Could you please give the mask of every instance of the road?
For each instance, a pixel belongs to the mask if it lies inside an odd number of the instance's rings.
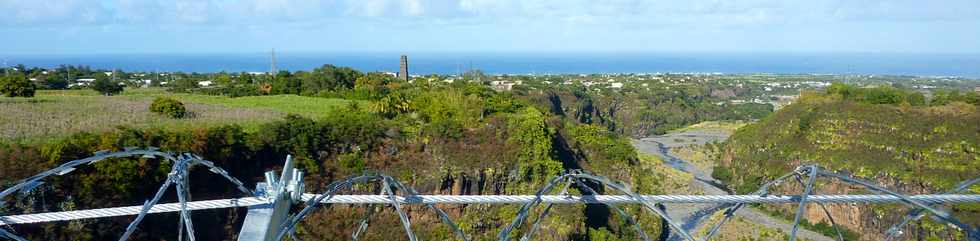
[[[703,190],[704,194],[711,195],[729,194],[711,183],[720,183],[711,177],[709,170],[702,170],[689,162],[673,155],[668,151],[673,148],[689,145],[703,145],[708,142],[726,140],[730,134],[720,131],[699,131],[688,131],[634,140],[633,144],[639,152],[655,155],[662,158],[665,163],[678,170],[689,173],[694,176],[691,186]],[[684,228],[692,233],[706,225],[704,221],[714,213],[721,210],[719,206],[708,204],[667,204],[668,214],[676,220],[682,220]],[[736,215],[755,223],[771,228],[781,230],[785,233],[790,233],[793,225],[785,221],[772,217],[753,208],[747,207],[737,211]],[[801,228],[798,237],[803,239],[815,241],[835,241],[833,239],[818,233]],[[680,236],[672,235],[670,240],[682,240]],[[707,229],[715,224],[711,223]]]

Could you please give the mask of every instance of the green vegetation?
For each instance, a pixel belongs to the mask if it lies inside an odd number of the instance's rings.
[[[638,158],[644,174],[641,180],[649,180],[653,182],[656,189],[663,190],[665,194],[692,195],[703,194],[702,189],[695,188],[690,185],[694,178],[692,174],[680,171],[665,164],[663,160],[656,156],[648,154],[639,154]]]
[[[156,113],[164,115],[169,117],[178,119],[187,116],[187,110],[182,103],[172,98],[166,97],[157,97],[151,104],[149,108],[150,111]]]
[[[827,237],[838,237],[837,229],[835,229],[833,225],[824,221],[814,223],[805,218],[800,221],[800,227],[822,234]],[[774,217],[791,222],[795,217],[795,213],[785,212],[780,210],[761,208],[758,209],[761,210]],[[839,227],[840,235],[843,236],[844,240],[861,240],[859,234],[852,230],[845,227]]]
[[[106,96],[116,95],[123,91],[123,86],[119,83],[111,80],[107,75],[101,73],[96,75],[96,78],[94,82],[92,82],[92,89]]]
[[[956,183],[980,175],[976,166],[980,166],[980,116],[977,105],[958,102],[940,106],[914,106],[906,99],[895,97],[903,94],[882,94],[881,90],[850,92],[852,97],[843,97],[840,91],[831,91],[826,95],[807,93],[797,102],[758,122],[739,129],[725,147],[726,156],[714,171],[714,177],[727,183],[738,193],[747,193],[756,190],[761,184],[793,169],[796,165],[813,163],[835,171],[843,171],[898,188],[919,187],[902,192],[941,192],[952,188]],[[894,207],[871,206],[862,208],[860,212],[878,215],[876,220],[862,220],[861,225],[874,226],[868,222],[881,223],[901,220],[903,213],[894,211]],[[980,222],[980,209],[975,205],[958,205],[952,207],[953,215],[974,224]],[[944,228],[925,230],[927,236],[948,236]],[[927,227],[931,221],[926,221],[918,227]],[[840,187],[830,192],[840,193]],[[820,229],[819,223],[812,228]]]
[[[931,102],[930,100],[930,105],[935,106],[940,106],[950,104],[956,102],[962,102],[980,106],[980,93],[975,91],[971,92],[966,92],[964,93],[957,90],[939,90],[934,93]]]
[[[695,124],[681,128],[670,131],[674,133],[690,131],[707,131],[711,132],[734,133],[738,129],[746,125],[750,124],[750,122],[738,120],[732,121],[707,121]]]
[[[589,90],[579,86],[555,88],[537,98],[536,105],[542,109],[549,109],[556,114],[573,117],[582,123],[597,124],[615,132],[635,137],[663,134],[668,131],[704,121],[725,120],[748,120],[761,118],[772,112],[773,108],[771,104],[745,103],[741,104],[719,103],[724,101],[710,96],[710,88],[703,86],[691,86],[633,89],[616,92],[605,90]]]
[[[808,97],[767,118],[791,93],[826,82],[823,76],[719,75],[610,75],[490,76],[475,70],[460,76],[425,76],[408,82],[380,73],[363,73],[349,68],[325,65],[310,71],[263,73],[112,73],[113,84],[107,71],[66,65],[54,69],[16,68],[43,89],[32,99],[0,97],[0,185],[103,149],[117,150],[129,146],[157,146],[169,151],[195,152],[253,185],[265,170],[276,168],[287,154],[294,155],[300,168],[307,170],[306,186],[313,191],[341,177],[375,169],[395,176],[426,193],[462,195],[532,193],[550,176],[576,168],[622,181],[640,194],[687,193],[692,176],[669,168],[653,156],[638,155],[626,136],[640,137],[663,133],[696,123],[716,120],[698,127],[730,132],[748,120],[764,120],[741,128],[725,150],[710,144],[710,155],[730,155],[716,173],[743,191],[774,174],[789,170],[793,160],[818,160],[838,169],[867,170],[880,167],[901,180],[938,188],[950,186],[953,177],[976,175],[969,167],[976,166],[976,106],[968,104],[973,95],[938,91],[928,100],[902,86],[866,89],[835,85],[828,95]],[[156,189],[169,167],[156,161],[136,158],[106,161],[49,181],[50,186],[13,201],[3,212],[89,208],[139,204]],[[558,206],[544,222],[540,233],[550,240],[637,240],[635,231],[601,206]],[[515,206],[470,205],[450,207],[449,212],[474,240],[492,239],[518,212]],[[297,233],[305,239],[329,239],[346,236],[364,207],[336,207],[329,211],[315,212]],[[35,239],[99,240],[113,238],[124,228],[120,223],[101,222],[84,225],[39,225],[17,230]],[[239,210],[224,210],[195,221],[200,229],[215,230],[198,239],[217,240],[233,237],[244,214]],[[236,190],[213,176],[193,174],[194,198],[231,197]],[[445,240],[453,237],[432,215],[412,209],[413,222],[424,240]],[[655,238],[661,221],[637,206],[622,205]],[[392,212],[381,211],[372,229],[397,229],[400,225]],[[134,240],[176,240],[172,232],[145,232]],[[364,240],[390,240],[403,238],[400,232],[377,232],[366,235]],[[945,82],[913,78],[909,82],[963,88],[958,79]],[[61,90],[84,83],[76,78],[96,78],[95,89]],[[172,215],[148,216],[149,225],[172,224]],[[696,148],[680,153],[698,157],[698,165],[707,165]],[[523,81],[506,92],[499,82]],[[944,178],[927,178],[935,171],[949,174]],[[886,80],[871,76],[860,81],[878,83]],[[355,193],[369,193],[370,187],[360,187]],[[761,237],[780,236],[766,231]],[[585,191],[573,187],[572,194]],[[36,200],[65,200],[57,203]],[[872,159],[875,155],[891,159]]]
[[[336,90],[321,90],[315,96],[341,96],[358,100],[345,100],[288,94],[235,97],[194,94],[198,89],[187,89],[190,93],[168,93],[155,89],[132,89],[115,96],[103,96],[92,91],[45,91],[33,102],[2,99],[3,108],[26,110],[13,123],[32,123],[23,119],[41,115],[77,117],[94,124],[69,123],[60,126],[69,128],[37,132],[44,139],[24,142],[17,141],[0,144],[0,171],[5,173],[0,183],[8,183],[69,160],[85,157],[97,150],[141,146],[157,146],[165,150],[195,152],[251,184],[263,171],[276,167],[287,153],[294,155],[299,166],[307,171],[306,181],[312,190],[339,178],[367,170],[379,170],[399,177],[426,193],[479,194],[524,194],[533,192],[550,177],[568,169],[582,167],[592,172],[620,180],[644,193],[660,193],[665,188],[656,175],[646,175],[649,171],[624,137],[597,125],[584,125],[575,120],[536,108],[533,96],[496,92],[481,84],[467,83],[444,85],[399,83],[368,73],[350,84],[323,85]],[[33,193],[57,200],[80,197],[71,202],[79,209],[140,203],[166,175],[167,166],[152,160],[135,158],[106,161],[49,183],[51,188]],[[601,233],[601,237],[617,240],[634,240],[636,235],[631,228],[609,215],[580,216],[586,210],[602,207],[566,206],[549,217],[541,231],[563,239]],[[480,215],[459,217],[459,224],[476,239],[491,238],[514,217],[515,207],[472,205],[462,213]],[[86,233],[77,240],[99,240],[113,237],[125,226],[115,223],[99,223],[82,227],[65,227],[47,224],[17,230],[31,237],[76,237],[72,233]],[[300,233],[305,237],[326,237],[346,226],[340,217],[357,215],[364,210],[359,207],[315,213]],[[226,230],[210,233],[200,239],[216,240],[228,237],[238,230],[220,228],[234,225],[243,215],[236,210],[227,210],[207,220],[195,221],[200,229]],[[192,175],[194,198],[233,195],[235,189],[208,175]],[[421,233],[432,239],[447,239],[452,235],[425,212],[414,213]],[[172,107],[182,102],[188,112],[194,113],[190,118],[172,119],[150,113],[151,101],[158,99]],[[636,207],[627,209],[654,236],[658,235],[660,220]],[[22,199],[2,212],[57,208],[53,204]],[[248,111],[269,115],[262,118],[207,118],[212,111]],[[402,233],[382,232],[368,236],[366,240],[389,240],[401,238]],[[175,239],[174,233],[147,233],[137,239]],[[372,223],[372,227],[383,229],[399,227],[397,222]],[[164,215],[148,217],[147,222],[162,223],[169,219]],[[119,123],[119,127],[104,127],[106,123]],[[30,105],[42,108],[21,108]]]
[[[520,110],[510,121],[509,126],[511,135],[509,141],[516,145],[521,147],[516,158],[519,164],[518,170],[522,179],[541,178],[547,178],[558,174],[561,170],[561,163],[552,159],[552,139],[555,131],[546,125],[543,114],[535,108],[530,107]]]
[[[200,102],[194,102],[176,96],[174,97],[184,103],[188,112],[195,113],[191,118],[174,119],[150,112],[149,107],[153,99],[161,95],[138,95],[102,96],[92,90],[72,90],[68,91],[39,91],[37,96],[31,99],[0,97],[0,123],[0,142],[36,143],[59,139],[81,132],[101,133],[116,130],[118,126],[142,129],[158,129],[180,131],[234,124],[241,125],[246,131],[254,131],[263,123],[280,119],[286,114],[271,108],[230,107],[217,104],[207,104]],[[295,107],[284,105],[281,109],[290,109]],[[279,103],[283,105],[289,102]]]
[[[889,86],[882,86],[870,88],[862,88],[837,82],[830,85],[825,92],[830,95],[836,95],[845,100],[873,104],[903,104],[915,106],[920,106],[925,105],[925,97],[922,93],[906,91]]]
[[[711,240],[726,240],[749,241],[783,241],[788,240],[789,234],[777,229],[770,228],[739,216],[735,216],[723,225]],[[709,220],[705,221],[707,223],[718,223],[724,216],[723,212],[718,212],[711,216]],[[710,228],[702,228],[699,233],[703,236],[709,232]],[[847,240],[857,240],[855,239],[844,239]],[[803,241],[808,239],[799,239]],[[837,237],[835,236],[827,236],[830,237]]]
[[[980,146],[980,113],[975,106],[961,103],[934,107],[907,107],[858,103],[836,99],[832,96],[811,95],[804,96],[800,101],[761,121],[738,130],[729,143],[732,154],[730,166],[743,171],[765,167],[754,175],[750,175],[736,182],[748,185],[738,191],[752,191],[762,177],[772,177],[791,170],[790,161],[799,160],[818,163],[831,168],[850,171],[865,178],[892,177],[904,182],[917,183],[940,189],[951,187],[960,180],[977,176],[980,172],[970,167],[980,165],[980,155],[977,151]]]
[[[334,113],[338,108],[342,108],[354,103],[363,103],[363,101],[354,101],[332,98],[322,98],[291,95],[255,96],[233,98],[222,96],[211,96],[191,94],[174,94],[172,97],[184,103],[194,103],[216,105],[227,107],[251,109],[272,111],[289,114],[295,114],[310,117],[322,117]]]
[[[322,98],[291,95],[257,96],[234,98],[223,96],[212,96],[193,94],[170,94],[159,88],[128,90],[117,96],[103,96],[93,90],[40,90],[34,98],[29,100],[14,98],[0,97],[0,111],[4,111],[5,115],[0,115],[0,140],[33,142],[64,137],[82,131],[95,133],[114,130],[118,126],[138,128],[160,128],[168,130],[187,130],[199,127],[210,127],[231,124],[241,125],[246,131],[254,131],[263,123],[280,119],[290,113],[312,118],[318,118],[326,116],[353,103],[360,104],[366,102],[329,98]],[[189,115],[179,119],[167,118],[149,111],[152,101],[161,97],[174,99],[183,104]]]
[[[19,73],[17,74],[1,77],[0,78],[0,94],[9,97],[33,97],[35,93],[35,88],[34,84],[26,79],[26,77]]]

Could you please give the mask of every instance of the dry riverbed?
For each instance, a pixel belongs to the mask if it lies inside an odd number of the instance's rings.
[[[691,176],[673,175],[677,177],[690,177],[680,181],[688,184],[680,190],[692,191],[696,194],[721,195],[728,193],[712,184],[715,180],[710,175],[714,162],[706,147],[707,143],[724,142],[732,132],[745,123],[706,122],[663,135],[633,140],[633,144],[641,155],[653,155],[663,160],[667,165]],[[785,240],[792,228],[792,224],[769,216],[753,208],[744,208],[736,212],[736,217],[723,226],[712,240]],[[667,204],[668,214],[675,220],[679,220],[684,228],[697,237],[703,237],[720,219],[722,210],[716,205],[700,204]],[[825,241],[832,241],[833,239],[812,231],[802,229],[798,235],[804,240]],[[670,240],[681,240],[680,236],[672,235]]]

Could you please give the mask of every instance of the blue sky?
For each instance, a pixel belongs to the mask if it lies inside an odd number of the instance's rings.
[[[980,0],[968,0],[647,0],[282,0],[0,0],[0,53],[18,54],[151,53],[188,53],[265,52],[272,48],[287,52],[593,52],[857,52],[980,53]]]

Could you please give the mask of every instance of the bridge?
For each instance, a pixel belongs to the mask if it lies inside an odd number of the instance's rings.
[[[710,240],[726,222],[734,216],[737,210],[749,204],[781,204],[792,203],[798,205],[789,239],[796,240],[802,217],[809,204],[815,204],[822,208],[836,231],[838,240],[844,239],[838,226],[824,205],[836,203],[866,204],[879,203],[897,203],[912,207],[901,222],[895,224],[887,232],[888,240],[900,237],[905,226],[911,222],[929,216],[963,233],[970,241],[980,241],[980,230],[957,219],[942,208],[943,204],[980,202],[980,195],[971,192],[968,188],[980,182],[980,178],[963,181],[953,189],[943,193],[923,195],[906,195],[846,174],[829,171],[814,165],[806,165],[762,185],[759,190],[747,195],[645,195],[634,193],[628,186],[607,178],[582,171],[571,171],[552,178],[533,195],[422,195],[390,176],[378,173],[370,173],[348,177],[330,184],[318,193],[305,193],[302,172],[294,167],[292,157],[287,157],[281,173],[265,172],[265,181],[257,184],[255,189],[250,189],[222,168],[194,154],[165,152],[154,148],[144,149],[129,148],[120,152],[101,151],[88,158],[72,161],[22,180],[0,192],[0,211],[7,204],[8,196],[18,193],[27,193],[44,184],[44,180],[51,177],[66,175],[83,166],[125,157],[137,157],[160,160],[172,164],[167,178],[154,195],[142,205],[58,212],[17,214],[0,216],[0,239],[27,241],[13,230],[16,225],[136,215],[118,240],[125,241],[136,231],[138,225],[148,214],[178,212],[178,239],[195,240],[191,211],[228,208],[249,208],[239,235],[238,241],[265,241],[295,239],[296,225],[315,210],[327,205],[390,205],[399,216],[406,236],[411,241],[417,241],[410,219],[403,206],[419,205],[435,213],[444,224],[451,229],[459,240],[470,240],[469,236],[453,222],[447,213],[438,208],[436,204],[521,204],[515,219],[496,236],[502,241],[511,240],[515,230],[525,227],[534,208],[541,210],[520,236],[520,240],[531,240],[554,205],[603,204],[612,210],[644,240],[651,240],[640,225],[618,205],[626,204],[640,205],[644,210],[660,217],[669,227],[670,235],[691,241]],[[696,237],[666,213],[663,203],[704,203],[717,205],[717,210],[724,210],[724,218],[714,224],[704,237]],[[193,166],[203,166],[211,173],[222,177],[237,188],[243,197],[212,200],[192,201],[189,197],[188,174]],[[830,179],[862,187],[875,194],[853,195],[820,195],[813,192],[818,179]],[[342,191],[351,189],[357,184],[377,184],[381,187],[379,195],[339,195]],[[772,188],[788,182],[796,182],[805,188],[802,193],[789,195],[771,193]],[[373,210],[369,210],[350,236],[356,241],[367,229]],[[584,182],[599,184],[620,193],[619,195],[599,195]],[[177,194],[178,203],[159,203],[163,195],[172,187]],[[570,195],[569,190],[573,185],[584,190],[585,195]],[[292,207],[301,207],[300,211],[292,213]]]

